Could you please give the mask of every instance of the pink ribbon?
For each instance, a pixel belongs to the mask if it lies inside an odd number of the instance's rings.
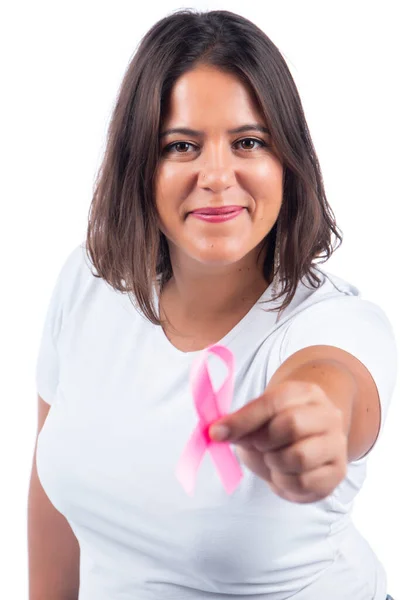
[[[207,450],[209,451],[226,492],[230,494],[235,490],[243,477],[243,473],[235,455],[227,442],[215,442],[209,438],[208,429],[212,423],[227,414],[232,401],[233,389],[234,355],[229,349],[222,345],[213,345],[205,349],[193,363],[190,375],[191,388],[195,406],[199,419],[197,426],[190,437],[178,462],[175,474],[182,486],[189,495],[193,496],[197,471]],[[207,352],[213,352],[224,361],[228,368],[228,375],[218,391],[214,391],[210,378],[207,363]]]

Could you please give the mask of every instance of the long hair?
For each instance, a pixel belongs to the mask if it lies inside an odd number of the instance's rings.
[[[128,293],[130,300],[152,324],[162,325],[154,303],[154,281],[159,278],[161,291],[173,274],[167,241],[160,230],[154,193],[157,167],[161,156],[160,127],[165,116],[172,87],[179,77],[198,66],[206,65],[234,75],[252,90],[271,135],[271,140],[283,164],[283,197],[279,217],[265,239],[266,252],[262,271],[266,280],[278,276],[283,285],[275,299],[284,298],[273,310],[283,311],[293,299],[299,280],[304,278],[316,289],[322,284],[311,261],[321,256],[326,261],[336,249],[331,242],[332,233],[341,246],[342,239],[326,197],[319,163],[311,138],[298,92],[286,62],[278,49],[263,31],[246,18],[226,10],[200,11],[193,9],[181,9],[159,20],[143,37],[125,72],[110,119],[105,153],[95,181],[87,228],[86,250],[99,276],[119,292]],[[279,220],[279,240],[276,234]]]

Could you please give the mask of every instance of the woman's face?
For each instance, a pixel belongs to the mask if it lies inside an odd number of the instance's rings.
[[[156,175],[156,202],[161,228],[167,239],[173,268],[184,264],[201,271],[235,263],[257,250],[274,225],[282,204],[283,167],[271,148],[271,140],[268,133],[247,128],[240,132],[233,133],[228,131],[247,125],[266,125],[249,92],[242,82],[232,75],[224,73],[214,68],[202,66],[180,76],[172,90],[167,114],[160,131],[162,152]],[[206,222],[195,217],[189,212],[204,207],[216,207],[236,204],[245,208],[236,218],[218,223]],[[180,132],[162,134],[172,128],[195,129],[198,133]]]

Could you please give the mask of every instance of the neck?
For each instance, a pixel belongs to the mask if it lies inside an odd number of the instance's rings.
[[[256,266],[254,257],[248,256],[238,263],[205,271],[200,268],[191,268],[176,261],[173,265],[173,276],[166,284],[161,294],[160,301],[160,308],[165,308],[168,319],[170,317],[190,328],[200,330],[202,326],[208,327],[248,310],[260,297],[271,283],[264,278],[262,267],[264,256]]]

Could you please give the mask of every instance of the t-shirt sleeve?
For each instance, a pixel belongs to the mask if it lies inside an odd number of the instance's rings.
[[[392,326],[384,311],[377,304],[356,296],[346,296],[335,299],[325,300],[308,307],[294,317],[283,338],[281,348],[280,363],[284,362],[289,356],[303,348],[314,345],[331,345],[342,349],[356,357],[368,370],[372,376],[378,390],[381,409],[381,420],[379,432],[374,446],[382,433],[395,386],[397,378],[398,360],[397,344]]]
[[[61,268],[56,279],[47,308],[41,334],[36,365],[36,386],[37,392],[44,401],[51,405],[55,398],[58,384],[59,374],[59,362],[58,341],[61,330],[66,318],[67,308],[67,298],[68,290],[71,286],[71,277],[79,255],[82,250],[81,245],[70,253]]]

